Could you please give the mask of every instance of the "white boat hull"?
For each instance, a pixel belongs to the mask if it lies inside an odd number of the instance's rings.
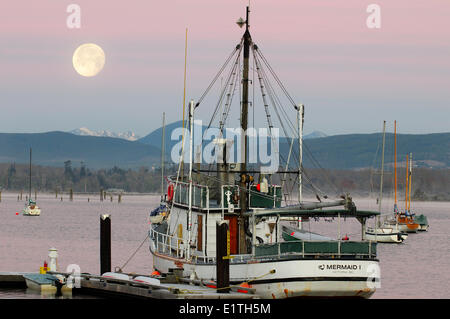
[[[39,216],[41,212],[40,208],[36,206],[33,209],[28,206],[27,206],[22,210],[22,214],[25,216]]]
[[[230,285],[238,285],[247,281],[261,298],[270,299],[275,299],[297,297],[356,297],[369,298],[374,292],[380,280],[378,261],[372,260],[337,260],[333,259],[321,260],[290,259],[282,261],[278,260],[249,263],[230,263]],[[204,264],[188,262],[182,259],[161,255],[152,251],[154,268],[163,273],[167,273],[172,269],[183,268],[183,277],[211,281],[216,281],[216,264]]]
[[[396,229],[390,228],[380,228],[376,229],[370,229],[365,232],[365,236],[366,240],[374,241],[384,243],[402,243],[408,236],[406,233],[401,231],[397,228]]]

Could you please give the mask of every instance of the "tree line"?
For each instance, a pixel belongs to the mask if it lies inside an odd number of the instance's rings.
[[[95,170],[90,169],[82,162],[75,168],[71,161],[66,161],[63,167],[32,166],[31,186],[33,191],[42,192],[66,192],[70,191],[82,193],[95,193],[100,190],[117,189],[127,192],[148,193],[159,193],[161,189],[161,171],[159,167],[150,168],[144,167],[137,169],[124,169],[117,167]],[[305,195],[333,196],[349,193],[354,196],[377,196],[380,186],[380,174],[372,169],[344,170],[305,169],[303,177],[303,187]],[[450,200],[450,169],[415,168],[412,177],[411,197],[415,200]],[[11,191],[27,191],[29,187],[29,166],[25,164],[3,163],[0,167],[0,189]],[[394,191],[394,179],[392,171],[384,172],[383,185],[384,194],[392,195]],[[404,198],[406,181],[404,169],[398,169],[397,195],[400,200]],[[296,192],[297,175],[289,173],[285,183],[292,192]],[[165,169],[165,174],[176,174],[177,170],[176,166],[171,165]],[[278,184],[282,182],[279,178],[272,178],[271,182]]]

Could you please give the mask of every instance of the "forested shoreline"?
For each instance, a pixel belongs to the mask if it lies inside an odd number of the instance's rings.
[[[72,167],[72,162],[66,161],[64,167],[52,167],[33,165],[31,184],[33,192],[67,192],[71,190],[76,193],[96,193],[101,189],[105,190],[112,189],[130,193],[159,193],[161,189],[161,168],[154,168],[142,167],[138,169],[124,169],[117,167],[94,170],[88,168],[82,163],[77,167]],[[303,181],[305,195],[334,196],[349,192],[353,196],[377,196],[380,185],[380,173],[370,169],[354,170],[340,170],[306,169]],[[413,170],[411,199],[439,201],[450,200],[450,169],[439,169],[417,168]],[[0,190],[15,192],[28,192],[29,186],[29,166],[25,164],[0,163]],[[383,189],[385,194],[392,195],[394,190],[393,172],[386,171],[384,176]],[[399,198],[403,198],[405,190],[405,174],[404,169],[398,169],[397,190]],[[297,188],[295,174],[288,174],[286,183],[294,193]],[[172,165],[166,168],[165,174],[176,174],[177,167]],[[272,183],[281,184],[281,180],[273,178]]]

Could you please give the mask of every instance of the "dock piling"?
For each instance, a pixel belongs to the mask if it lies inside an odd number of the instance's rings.
[[[100,275],[111,271],[111,219],[109,214],[102,214],[100,217]]]
[[[228,248],[229,245],[227,240],[228,238],[228,221],[223,220],[217,221],[216,228],[216,259],[217,263],[216,266],[217,288],[217,292],[224,293],[230,293],[230,288],[225,288],[230,286],[229,275],[229,259],[223,257],[229,257]]]

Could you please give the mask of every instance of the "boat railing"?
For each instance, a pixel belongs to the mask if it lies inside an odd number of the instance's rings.
[[[191,202],[192,207],[202,209],[209,209],[209,187],[205,185],[196,184],[192,184],[192,204]],[[173,200],[176,204],[187,207],[189,206],[189,183],[185,182],[179,182],[173,182],[174,187],[174,191]]]
[[[178,237],[158,232],[154,229],[150,229],[149,236],[153,241],[155,245],[155,251],[159,253],[172,256],[178,258],[182,258],[186,255],[187,247],[184,243],[183,239]]]
[[[269,244],[259,244],[254,246],[254,253],[256,258],[286,255],[300,255],[303,257],[311,257],[330,256],[333,258],[344,258],[350,256],[364,258],[376,258],[376,242],[372,241],[343,241],[339,240],[331,241],[318,241],[310,240],[306,241],[302,240],[289,240],[291,241],[286,241]]]

